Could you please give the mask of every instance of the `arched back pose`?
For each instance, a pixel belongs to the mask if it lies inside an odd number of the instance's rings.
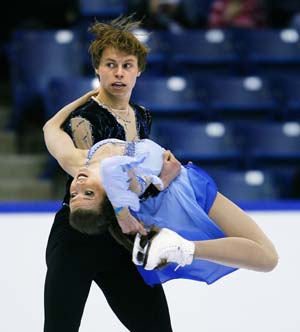
[[[220,193],[210,177],[202,170],[196,166],[182,167],[180,173],[162,193],[139,204],[139,197],[151,182],[164,190],[164,184],[158,177],[162,169],[164,148],[149,139],[127,142],[116,139],[108,139],[97,143],[89,150],[80,150],[75,147],[71,138],[60,128],[73,106],[68,105],[47,122],[44,128],[45,141],[49,151],[57,160],[64,170],[74,177],[70,190],[70,205],[71,213],[77,209],[98,210],[108,196],[120,225],[125,232],[131,232],[130,224],[139,223],[131,214],[131,210],[139,220],[143,220],[145,227],[157,226],[163,229],[151,240],[148,252],[140,252],[146,256],[139,260],[137,245],[133,257],[136,264],[142,264],[148,270],[152,270],[162,263],[174,263],[182,267],[178,269],[171,265],[158,270],[148,272],[140,268],[141,273],[148,284],[162,283],[173,278],[187,278],[204,281],[211,283],[238,268],[245,268],[260,271],[270,271],[276,266],[278,257],[274,246],[264,233],[248,215]],[[95,232],[102,231],[102,227],[109,226],[98,217],[94,220]],[[145,234],[144,229],[136,227],[134,231]],[[85,231],[84,219],[80,225],[81,230]],[[140,242],[137,236],[136,245]]]

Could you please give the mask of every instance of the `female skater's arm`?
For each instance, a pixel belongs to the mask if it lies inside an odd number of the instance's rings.
[[[114,206],[115,211],[118,222],[121,228],[123,233],[130,234],[134,234],[139,233],[146,236],[146,231],[142,223],[137,220],[131,213],[128,207],[124,207],[122,208]],[[177,176],[180,172],[181,164],[174,156],[170,151],[165,151],[163,155],[163,168],[161,173],[160,178],[163,184],[163,189],[169,186],[169,185]],[[133,192],[139,197],[153,181],[147,176],[135,176],[133,168],[128,173],[130,181],[129,189]],[[159,185],[156,185],[158,190],[162,190]]]
[[[43,128],[45,144],[49,152],[58,162],[64,170],[68,173],[73,176],[78,168],[82,165],[82,161],[84,157],[83,151],[76,149],[72,140],[69,135],[65,133],[61,127],[63,123],[72,111],[88,100],[91,96],[96,94],[96,90],[94,90],[77,99],[73,102],[65,106],[46,122]]]
[[[162,170],[159,177],[163,185],[159,184],[153,184],[159,192],[167,188],[174,179],[180,174],[181,168],[181,164],[169,150],[165,150],[163,153],[163,165]],[[130,178],[130,190],[137,194],[138,196],[142,195],[152,182],[151,178],[147,176],[135,176],[134,171],[128,174]]]
[[[130,212],[129,207],[136,211],[139,209],[139,197],[151,183],[156,183],[163,184],[163,186],[168,186],[171,180],[175,178],[179,174],[181,166],[180,162],[176,159],[170,151],[165,151],[163,155],[163,161],[164,165],[161,179],[155,177],[142,174],[134,166],[126,170],[121,165],[124,161],[123,157],[117,156],[103,160],[100,170],[103,181],[103,184],[108,197],[113,205],[118,222],[123,232],[127,234],[134,234],[139,233],[145,235],[146,232],[143,226]]]
[[[148,233],[147,232],[142,223],[133,216],[130,211],[128,207],[122,207],[121,209],[117,207],[114,207],[115,212],[118,223],[121,229],[124,234],[129,234],[134,235],[138,233],[142,235],[146,235]]]
[[[277,265],[278,257],[275,247],[264,233],[251,217],[231,201],[219,193],[218,193],[209,213],[210,218],[223,230],[227,237],[214,240],[202,241],[196,241],[194,257],[216,262],[225,265],[234,267],[243,268],[265,272],[270,271]]]

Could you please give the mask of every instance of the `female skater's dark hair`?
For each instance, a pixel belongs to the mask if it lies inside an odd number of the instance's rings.
[[[75,229],[82,233],[90,235],[94,235],[104,233],[105,231],[109,231],[113,237],[118,243],[122,245],[131,252],[133,247],[133,237],[123,234],[119,225],[112,205],[106,195],[100,205],[98,210],[78,209],[70,213],[70,225]]]
[[[107,197],[106,195],[100,204],[99,209],[95,210],[89,209],[90,210],[80,208],[70,213],[70,223],[72,227],[82,233],[90,235],[103,233],[108,230],[108,226],[113,223],[117,222],[113,207]]]

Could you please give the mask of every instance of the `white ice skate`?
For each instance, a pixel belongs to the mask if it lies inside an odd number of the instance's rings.
[[[137,234],[135,239],[133,253],[133,262],[137,265],[142,265],[147,270],[152,270],[165,263],[176,263],[180,266],[184,266],[192,263],[195,246],[193,242],[185,239],[170,229],[163,228],[157,233],[152,234],[148,237]]]

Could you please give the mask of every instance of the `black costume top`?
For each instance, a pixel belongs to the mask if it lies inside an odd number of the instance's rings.
[[[64,123],[63,128],[73,139],[70,119],[77,117],[82,117],[90,122],[92,135],[92,145],[99,141],[109,138],[116,138],[126,140],[125,130],[122,126],[116,119],[106,108],[102,107],[92,99],[71,113]],[[130,104],[135,113],[137,130],[138,135],[140,139],[148,138],[150,133],[152,120],[150,112],[145,108],[135,104]],[[157,190],[154,186],[150,186],[141,197],[142,200],[150,196],[157,194]],[[70,185],[72,181],[72,177],[68,176],[66,187],[66,191],[63,202],[67,204],[69,203],[69,193]]]

